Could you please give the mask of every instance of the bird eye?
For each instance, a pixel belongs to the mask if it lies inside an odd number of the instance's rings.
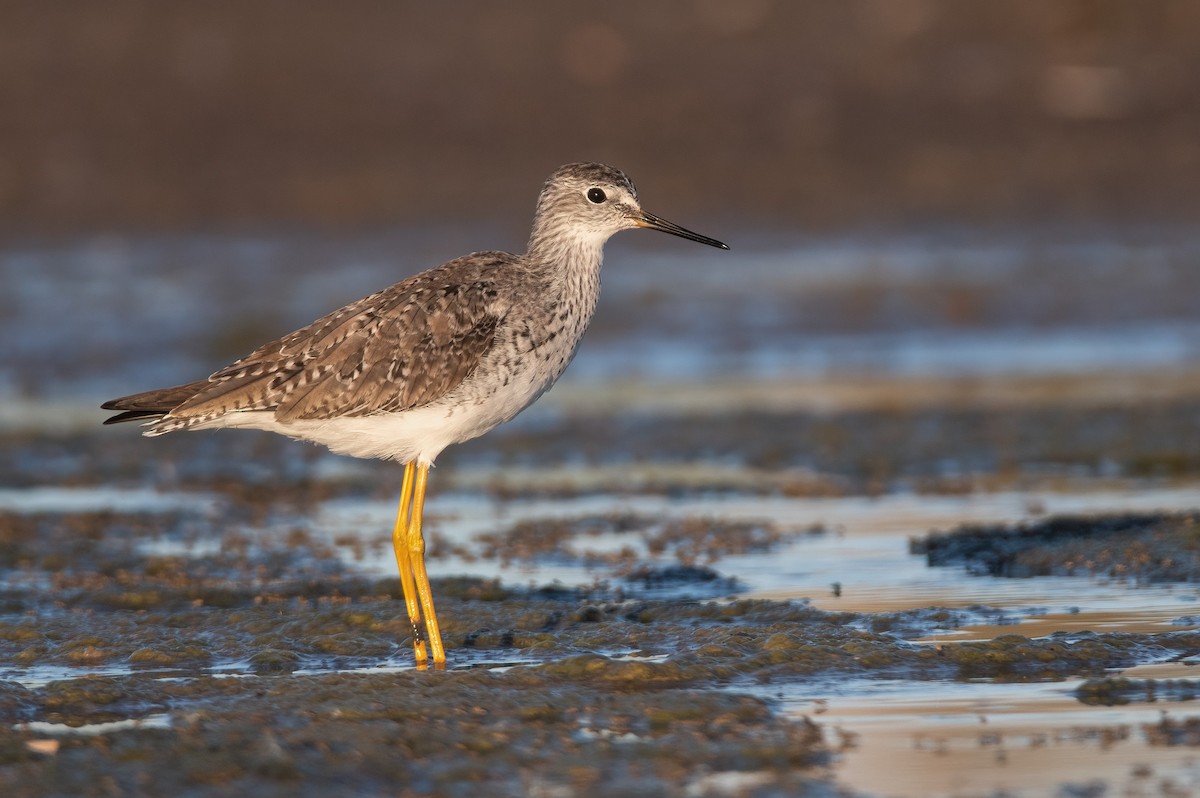
[[[593,204],[602,204],[606,199],[606,195],[604,191],[599,188],[593,187],[588,190],[587,197]]]

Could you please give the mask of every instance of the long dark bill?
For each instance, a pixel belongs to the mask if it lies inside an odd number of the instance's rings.
[[[721,241],[698,234],[671,222],[644,211],[638,211],[637,215],[633,216],[633,220],[639,227],[657,230],[724,250],[729,250],[730,247]]]

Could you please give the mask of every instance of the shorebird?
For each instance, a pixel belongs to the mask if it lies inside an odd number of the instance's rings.
[[[245,428],[265,430],[323,445],[340,454],[397,461],[405,465],[393,542],[418,666],[445,664],[445,652],[424,560],[422,517],[429,467],[447,446],[476,438],[514,417],[552,387],[570,363],[598,304],[603,245],[615,232],[646,227],[726,250],[730,247],[642,210],[633,183],[618,169],[596,163],[575,163],[557,169],[541,188],[526,254],[480,251],[437,266],[339,309],[298,330],[266,344],[203,380],[109,400],[101,408],[120,412],[103,423],[144,421],[148,437],[182,430]]]

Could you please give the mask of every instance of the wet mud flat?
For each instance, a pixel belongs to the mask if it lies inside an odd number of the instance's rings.
[[[542,792],[616,795],[630,791],[677,795],[703,785],[709,773],[748,771],[780,792],[803,792],[827,757],[816,727],[778,717],[759,698],[658,683],[641,667],[588,659],[546,668],[524,668],[501,674],[487,670],[456,670],[444,673],[396,672],[170,680],[152,677],[90,678],[31,692],[42,705],[65,711],[71,723],[104,716],[96,709],[106,707],[144,719],[93,734],[67,734],[38,723],[3,732],[4,765],[1,777],[8,795],[107,794],[142,790],[156,794],[210,794],[321,795],[336,794],[465,795],[485,788],[490,794],[524,795]],[[38,742],[61,741],[50,756]],[[23,696],[6,695],[6,704],[24,701]]]
[[[453,667],[445,671],[415,671],[395,580],[364,579],[309,536],[294,535],[252,544],[222,529],[227,519],[107,511],[56,515],[6,513],[3,518],[4,620],[0,622],[0,782],[6,795],[159,793],[164,794],[468,794],[483,788],[500,795],[702,792],[711,773],[750,772],[753,783],[789,792],[833,793],[816,781],[829,752],[813,725],[779,717],[763,699],[716,689],[708,665],[731,657],[722,640],[771,659],[766,628],[751,641],[738,638],[740,611],[698,603],[616,601],[600,592],[571,590],[513,591],[485,579],[442,579],[435,582]],[[212,554],[193,558],[138,554],[139,546],[162,531],[214,538],[218,544]],[[706,626],[715,655],[673,660],[688,636]],[[766,627],[795,628],[790,617],[813,612],[780,606],[759,621]]]
[[[393,794],[604,795],[979,794],[979,786],[871,782],[893,755],[928,774],[983,746],[1003,779],[1043,750],[1060,760],[1130,747],[1117,772],[1049,767],[1036,787],[1016,784],[1012,794],[1056,794],[1061,785],[1147,786],[1156,795],[1190,783],[1184,759],[1195,744],[1187,670],[1200,655],[1194,558],[1194,400],[1183,395],[1146,412],[1114,406],[866,409],[849,413],[746,413],[700,419],[550,415],[464,447],[439,467],[430,508],[431,571],[450,659],[447,671],[414,669],[387,527],[399,477],[382,464],[356,464],[265,435],[207,434],[148,441],[110,431],[6,431],[0,511],[0,792],[7,794]],[[873,529],[940,597],[892,595],[891,605],[854,582],[856,540]],[[936,530],[929,540],[985,541],[1007,554],[1014,537],[1062,545],[1030,554],[1037,567],[986,569],[976,549],[929,567],[907,541]],[[992,731],[964,725],[962,738],[894,714],[879,732],[881,708],[911,710],[916,697],[991,719]],[[1092,589],[1112,602],[1160,602],[1137,623],[1102,624],[1087,603]],[[1046,699],[1064,719],[1026,729],[1004,706]],[[1105,510],[1062,516],[1056,509],[1068,489],[1075,505]],[[1074,715],[1131,708],[1155,715]],[[1069,592],[1077,613],[1059,606],[1056,588]],[[693,459],[706,467],[682,472],[675,465]]]
[[[890,614],[826,613],[799,602],[616,597],[609,588],[510,590],[491,580],[445,579],[435,581],[452,667],[444,672],[414,670],[394,580],[364,580],[308,540],[293,538],[251,553],[236,539],[222,539],[219,553],[189,561],[129,554],[147,519],[115,513],[3,516],[7,583],[0,632],[0,758],[0,781],[9,795],[154,793],[221,794],[250,790],[257,794],[465,794],[484,785],[495,794],[618,794],[632,790],[662,794],[838,794],[828,775],[837,750],[812,718],[779,712],[773,691],[854,679],[928,681],[1035,681],[1087,674],[1100,678],[1111,669],[1200,652],[1200,633],[1010,636],[940,648],[911,643],[914,634],[967,622],[972,614],[935,610]],[[75,541],[68,573],[53,556],[64,545],[52,529]]]

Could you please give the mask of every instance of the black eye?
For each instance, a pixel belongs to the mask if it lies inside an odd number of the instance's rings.
[[[587,197],[592,203],[599,204],[603,203],[606,199],[606,195],[604,191],[599,188],[593,187],[588,190]]]

